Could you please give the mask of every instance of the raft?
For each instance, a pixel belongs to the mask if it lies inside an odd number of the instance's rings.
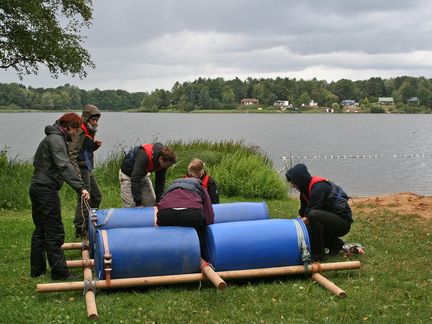
[[[123,228],[152,227],[156,225],[156,217],[157,211],[156,207],[136,207],[134,208],[115,208],[99,210],[94,211],[89,219],[88,234],[91,253],[94,254],[94,239],[95,227],[93,223],[93,218],[95,218],[96,224],[96,229],[100,230],[104,229]],[[214,204],[213,208],[215,215],[215,223],[219,223],[267,219],[269,218],[269,212],[266,204],[263,200],[262,202],[241,202]]]

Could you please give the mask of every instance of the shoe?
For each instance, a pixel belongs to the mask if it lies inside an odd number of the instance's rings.
[[[335,248],[330,248],[328,254],[330,256],[335,256],[339,255],[340,251],[342,251],[345,244],[345,243],[342,239],[338,238],[338,240],[337,244]]]
[[[324,255],[326,254],[322,254],[316,255],[317,254],[312,254],[311,257],[310,261],[313,262],[321,262],[325,261],[326,256]]]
[[[45,271],[37,273],[31,273],[31,277],[34,278],[40,277],[41,276],[45,274],[47,272]]]
[[[67,274],[62,276],[57,276],[53,277],[52,275],[52,280],[59,281],[76,281],[80,279],[74,274],[70,273]]]

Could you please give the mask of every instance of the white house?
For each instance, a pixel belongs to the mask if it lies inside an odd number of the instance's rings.
[[[394,101],[393,97],[379,97],[378,100],[378,104],[389,105],[394,105]]]

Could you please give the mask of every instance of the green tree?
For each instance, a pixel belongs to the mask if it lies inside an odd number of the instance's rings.
[[[0,5],[0,68],[5,69],[14,68],[20,78],[25,74],[37,74],[40,65],[45,65],[49,70],[52,76],[56,78],[59,73],[77,75],[81,78],[86,76],[85,66],[94,67],[88,51],[81,46],[84,37],[80,34],[83,27],[89,27],[92,16],[92,0],[27,0],[23,1],[9,0],[1,0]]]

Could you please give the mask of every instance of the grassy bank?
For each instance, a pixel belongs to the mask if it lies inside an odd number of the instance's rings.
[[[101,323],[303,323],[316,322],[339,323],[353,322],[392,323],[429,323],[432,319],[432,298],[430,292],[432,284],[432,225],[430,221],[411,215],[401,215],[385,211],[363,211],[359,209],[354,213],[355,223],[346,240],[352,242],[360,242],[366,247],[366,255],[350,257],[362,260],[362,269],[323,274],[347,292],[348,298],[339,299],[304,276],[272,278],[246,281],[230,281],[226,290],[219,292],[210,283],[177,285],[106,291],[97,291],[96,299]],[[35,290],[36,284],[50,282],[49,274],[33,280],[29,275],[30,238],[33,228],[29,206],[11,200],[12,206],[2,206],[0,214],[0,255],[2,262],[0,269],[1,323],[87,323],[84,299],[80,292],[38,294]],[[206,160],[212,172],[223,174],[218,168],[235,167],[229,156],[236,161],[243,158],[242,166],[267,169],[266,158],[253,148],[245,148],[237,143],[225,143],[217,144],[197,142],[193,143],[171,143],[179,153],[179,163],[187,163],[191,155],[196,154]],[[117,177],[118,153],[114,158],[103,163],[98,171],[104,195],[103,208],[119,206]],[[31,173],[30,165],[14,164],[1,166],[2,183],[8,181],[9,190],[15,190],[19,197],[26,195],[28,181],[12,187],[19,173],[24,173],[19,181],[27,181]],[[284,197],[266,198],[272,218],[291,218],[297,207],[297,202]],[[64,190],[62,194],[66,241],[73,242],[73,220],[74,193]],[[253,189],[251,196],[222,195],[222,202],[244,200],[263,200]],[[81,254],[77,251],[67,251],[67,259],[78,259]],[[174,178],[184,173],[184,168],[179,166],[169,177]],[[239,175],[220,182],[237,181],[244,178]],[[330,261],[343,261],[343,257],[335,257]],[[74,268],[73,273],[80,275],[82,270]],[[1,198],[8,190],[3,185]],[[252,156],[261,160],[259,165]]]

